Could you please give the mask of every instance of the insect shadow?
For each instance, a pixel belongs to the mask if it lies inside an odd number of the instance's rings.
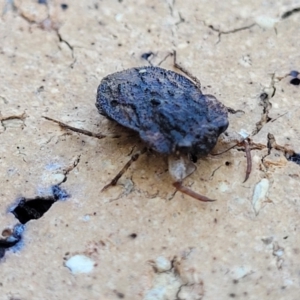
[[[228,114],[229,109],[212,95],[202,94],[200,81],[183,67],[176,62],[176,52],[168,54],[174,58],[174,66],[187,76],[158,67],[150,66],[133,68],[111,74],[103,78],[97,90],[96,106],[100,114],[117,123],[138,133],[141,140],[145,143],[146,147],[132,155],[130,159],[121,170],[108,184],[103,187],[102,191],[116,184],[133,162],[149,149],[168,156],[169,173],[174,180],[173,186],[178,190],[198,200],[206,202],[216,201],[197,193],[182,184],[183,180],[194,172],[196,168],[194,162],[210,153],[215,146],[219,137],[229,127]],[[49,117],[43,117],[58,124],[63,128],[101,139],[109,135],[97,134],[73,127]],[[242,140],[247,157],[247,168],[245,181],[247,180],[251,171],[251,159],[250,150],[247,140]],[[118,135],[113,135],[109,137],[118,137]]]

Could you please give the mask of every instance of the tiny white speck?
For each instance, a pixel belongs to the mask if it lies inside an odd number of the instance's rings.
[[[252,205],[256,214],[257,216],[262,206],[262,204],[265,199],[269,189],[269,180],[265,178],[260,181],[260,182],[256,184],[253,195],[252,200]]]
[[[53,94],[55,94],[59,92],[60,91],[56,88],[53,88],[49,91]]]
[[[123,18],[123,14],[118,14],[115,16],[115,20],[118,22],[121,22]]]
[[[148,71],[146,69],[142,69],[138,71],[140,72],[138,73],[144,73]]]
[[[222,182],[219,186],[221,192],[224,192],[228,190],[229,188],[229,187],[226,183]]]
[[[88,257],[84,255],[76,255],[71,257],[66,261],[65,265],[73,274],[84,273],[88,273],[92,271],[94,267],[94,261]]]
[[[169,260],[162,256],[160,256],[156,258],[155,263],[156,268],[158,272],[163,272],[171,269],[171,262]]]
[[[241,138],[246,139],[249,135],[249,134],[245,129],[241,129],[239,132],[239,134],[243,137]]]
[[[64,178],[65,180],[65,175],[63,174],[53,174],[52,176],[52,180],[53,180],[55,184],[62,182],[63,182]]]
[[[181,43],[178,45],[177,46],[178,49],[183,49],[188,47],[188,44],[186,43]]]
[[[279,257],[283,255],[284,251],[281,249],[276,250],[278,251],[274,251],[274,255],[275,255]]]
[[[86,222],[90,221],[90,215],[85,215],[83,218],[84,221]]]

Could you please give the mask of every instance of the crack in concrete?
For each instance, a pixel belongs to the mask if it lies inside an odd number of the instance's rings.
[[[149,260],[148,262],[152,267],[155,274],[154,278],[152,277],[153,282],[150,290],[148,290],[144,299],[155,299],[158,292],[165,300],[165,298],[177,300],[192,299],[202,299],[204,295],[204,285],[194,267],[189,267],[188,265],[182,264],[190,255],[193,251],[195,247],[190,247],[180,254],[180,257],[174,256],[171,260],[162,256],[157,257],[155,260]]]
[[[64,43],[65,43],[70,50],[71,50],[72,56],[72,57],[74,60],[72,64],[74,64],[76,62],[76,58],[74,58],[74,48],[68,41],[63,38],[61,34],[60,34],[58,29],[55,30],[55,31],[59,40],[59,42]]]
[[[299,164],[297,161],[293,161],[292,159],[289,159],[293,156],[298,154],[292,149],[288,147],[282,146],[278,144],[277,143],[274,135],[270,133],[268,133],[267,137],[268,141],[267,143],[268,153],[261,158],[261,162],[267,171],[268,170],[268,166],[265,162],[265,159],[269,156],[271,155],[272,148],[282,153],[287,160]]]
[[[59,31],[58,27],[56,30],[55,28],[55,31],[60,43],[63,43],[70,49],[72,58],[73,60],[71,64],[68,66],[71,68],[73,68],[75,63],[76,63],[77,60],[74,54],[74,51],[75,47],[71,45],[68,41],[64,39]],[[61,50],[60,46],[59,49]]]
[[[273,249],[272,254],[275,258],[276,256],[276,265],[279,271],[280,269],[281,271],[284,261],[284,248],[280,246],[279,245],[277,241],[273,242]]]
[[[174,24],[177,26],[180,24],[185,22],[185,20],[182,16],[180,12],[178,12],[179,20]]]
[[[8,104],[9,103],[7,99],[6,100],[5,96],[1,96],[0,94],[0,100],[3,101],[4,104]]]
[[[300,7],[296,7],[296,8],[289,10],[282,14],[281,19],[285,19],[291,16],[296,13],[299,13],[300,11]]]
[[[173,9],[175,4],[175,0],[170,1],[166,0],[166,2],[168,6],[171,16],[174,17],[174,10]]]
[[[18,15],[23,19],[30,25],[34,24],[38,26],[40,29],[48,31],[54,31],[56,34],[60,43],[64,43],[70,50],[73,61],[70,65],[72,69],[75,63],[76,63],[76,59],[74,55],[74,49],[75,47],[70,44],[66,39],[64,39],[59,31],[59,24],[55,23],[51,18],[50,11],[48,3],[45,3],[45,4],[47,8],[47,17],[43,20],[39,22],[38,22],[34,20],[29,17],[21,10],[11,1],[11,4],[13,11],[17,12]]]
[[[24,112],[20,115],[13,115],[6,117],[1,117],[1,114],[0,117],[0,123],[4,130],[5,132],[7,128],[6,123],[7,123],[14,120],[18,120],[22,121],[22,129],[26,126],[24,122],[27,117],[28,117],[26,113]]]
[[[56,185],[59,185],[67,181],[68,174],[76,168],[80,161],[80,159],[81,155],[78,155],[71,165],[64,169],[63,172],[64,178],[61,182]]]
[[[181,300],[183,299],[179,297],[180,292],[181,292],[183,287],[188,285],[186,282],[184,285],[183,283],[180,287],[179,285],[178,291],[177,291],[175,300]]]
[[[273,120],[269,117],[269,113],[272,107],[272,102],[271,104],[270,99],[274,97],[276,92],[275,81],[275,73],[273,73],[271,78],[271,82],[269,87],[264,89],[260,96],[260,104],[263,108],[263,109],[260,121],[259,120],[256,124],[256,128],[253,130],[252,134],[253,136],[260,132],[264,125]]]
[[[206,21],[202,20],[199,20],[206,26],[210,29],[218,33],[218,39],[216,43],[216,44],[220,43],[221,39],[221,36],[224,35],[230,34],[245,30],[249,29],[257,25],[256,23],[252,23],[252,24],[241,27],[226,31],[221,30],[216,28],[212,25],[211,24],[207,24]]]
[[[256,124],[256,128],[253,130],[252,135],[256,135],[263,127],[265,124],[272,120],[268,115],[270,110],[272,107],[272,105],[270,101],[269,100],[269,96],[267,93],[263,92],[260,96],[260,100],[261,100],[260,104],[263,108],[263,110],[260,121],[259,120]]]

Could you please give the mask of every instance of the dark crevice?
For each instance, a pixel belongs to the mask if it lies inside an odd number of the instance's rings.
[[[294,153],[288,157],[287,158],[288,160],[294,162],[299,165],[300,165],[300,153]]]
[[[274,149],[281,152],[287,160],[295,163],[299,165],[300,165],[300,154],[291,149],[277,144],[276,141],[274,134],[268,133],[267,138],[268,140],[267,145],[268,149],[268,153],[264,156],[262,157],[261,161],[263,165],[265,165],[264,162],[265,158],[271,154],[272,149]]]
[[[295,8],[291,10],[285,12],[281,17],[281,19],[285,19],[296,13],[299,13],[300,11],[300,7],[296,7],[298,8]]]
[[[263,92],[260,96],[260,104],[263,108],[263,109],[260,121],[256,123],[256,127],[252,134],[254,135],[258,133],[263,127],[264,125],[272,120],[273,119],[268,116],[269,112],[272,107],[272,105],[270,101],[269,100],[269,96],[267,93]],[[275,88],[274,91],[271,96],[272,97],[273,97],[275,93]]]
[[[18,204],[13,208],[9,211],[20,221],[21,224],[25,224],[29,221],[33,219],[38,219],[42,217],[50,208],[55,202],[59,200],[63,200],[68,199],[69,195],[66,191],[62,189],[57,185],[56,185],[51,188],[52,195],[45,197],[37,197],[32,199],[24,198],[23,197],[18,200]]]
[[[38,219],[42,217],[50,208],[55,202],[64,200],[70,197],[68,193],[57,185],[51,187],[51,195],[43,197],[38,197],[31,199],[25,198],[23,197],[18,200],[18,204],[13,206],[10,211],[18,220],[22,224],[16,224],[12,231],[8,228],[2,231],[2,236],[5,236],[5,238],[0,240],[0,259],[4,257],[6,250],[17,250],[21,247],[22,235],[25,228],[25,224],[29,221],[33,219]]]
[[[36,197],[32,199],[23,197],[19,199],[17,204],[12,207],[9,211],[16,217],[21,224],[15,225],[13,229],[7,228],[2,231],[2,236],[6,238],[0,240],[0,259],[4,257],[6,251],[8,250],[17,251],[22,245],[22,235],[24,231],[26,223],[31,220],[36,220],[42,217],[50,208],[55,202],[65,200],[71,196],[68,193],[58,185],[51,186],[51,195],[43,197]]]
[[[269,111],[270,111],[272,107],[272,102],[271,104],[270,99],[274,97],[276,93],[275,80],[275,74],[272,74],[271,80],[271,84],[267,90],[269,90],[268,93],[265,91],[262,92],[259,97],[260,97],[260,101],[259,105],[263,107],[263,109],[260,121],[256,123],[256,128],[253,130],[252,135],[256,135],[263,127],[268,122],[272,121],[272,118],[269,117]]]
[[[267,154],[266,154],[261,157],[261,161],[262,165],[266,167],[265,162],[265,158],[271,154],[271,151],[276,142],[275,139],[274,135],[273,135],[269,133],[268,132],[267,139],[267,146],[268,150]]]
[[[18,200],[18,204],[11,208],[10,211],[19,221],[22,224],[16,224],[12,231],[8,228],[2,231],[2,236],[5,236],[5,238],[0,240],[0,259],[4,257],[6,251],[11,250],[16,251],[21,247],[22,237],[25,228],[25,224],[29,221],[34,219],[38,219],[43,216],[45,212],[49,210],[53,203],[60,200],[64,200],[71,196],[64,190],[57,185],[51,186],[51,191],[52,195],[45,197],[37,197],[33,199],[22,198]]]
[[[54,197],[49,199],[41,197],[38,197],[34,199],[28,199],[22,198],[20,199],[18,205],[10,212],[23,224],[24,224],[33,219],[38,219],[43,216],[44,213],[47,212],[55,201]]]
[[[286,112],[273,119],[269,116],[269,111],[270,111],[272,107],[272,102],[271,104],[270,99],[274,97],[276,93],[275,80],[275,79],[280,80],[289,76],[291,76],[290,84],[296,85],[300,85],[300,79],[298,78],[299,72],[295,70],[293,70],[289,73],[282,77],[275,77],[275,74],[272,74],[271,82],[270,87],[266,89],[269,90],[269,93],[263,91],[260,96],[260,104],[263,108],[263,109],[260,121],[256,123],[256,128],[253,130],[252,135],[256,135],[263,127],[266,123],[270,122],[274,122],[279,118],[288,113]]]
[[[290,84],[295,85],[300,85],[300,79],[298,78],[294,78],[290,80]]]

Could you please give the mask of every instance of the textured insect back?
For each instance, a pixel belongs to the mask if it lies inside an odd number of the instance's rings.
[[[98,88],[96,106],[100,113],[122,125],[137,132],[148,147],[160,153],[169,155],[169,172],[176,182],[174,186],[179,190],[201,201],[209,201],[211,200],[194,192],[182,186],[181,181],[195,171],[196,167],[188,158],[207,155],[214,147],[220,134],[225,131],[228,126],[228,119],[226,107],[213,96],[209,95],[203,95],[200,88],[200,83],[196,78],[192,77],[195,82],[173,71],[151,66],[129,69],[106,76],[101,82]],[[113,184],[119,179],[117,174]]]
[[[127,70],[109,75],[102,80],[98,88],[96,105],[100,113],[128,128],[135,130],[149,147],[160,153],[170,154],[177,150],[202,155],[208,154],[214,146],[219,135],[223,129],[228,126],[227,114],[223,105],[214,98],[204,96],[198,86],[187,78],[177,73],[157,67],[142,67]],[[218,129],[221,125],[222,130]]]

